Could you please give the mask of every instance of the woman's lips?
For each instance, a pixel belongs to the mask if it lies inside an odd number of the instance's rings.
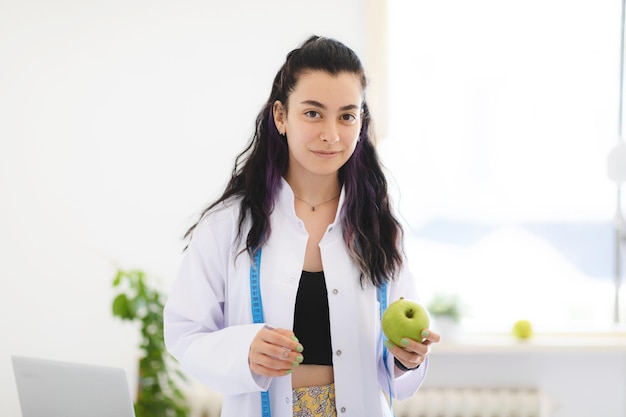
[[[339,152],[337,151],[312,151],[313,153],[319,157],[324,158],[330,159],[333,158],[339,154]]]

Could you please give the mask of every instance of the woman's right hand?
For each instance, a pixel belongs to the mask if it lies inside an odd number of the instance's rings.
[[[251,371],[259,375],[273,377],[288,375],[303,361],[302,351],[303,347],[298,341],[294,334],[291,330],[276,328],[278,329],[272,329],[265,327],[257,333],[250,346],[248,361]]]

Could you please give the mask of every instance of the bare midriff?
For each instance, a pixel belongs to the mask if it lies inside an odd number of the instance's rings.
[[[293,370],[292,377],[292,388],[299,388],[304,387],[326,385],[334,382],[333,366],[323,365],[299,365]]]

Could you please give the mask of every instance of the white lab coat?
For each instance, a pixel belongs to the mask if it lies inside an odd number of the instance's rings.
[[[260,392],[269,388],[272,417],[292,417],[291,376],[272,378],[252,374],[248,364],[249,347],[256,334],[265,324],[253,324],[250,302],[249,272],[250,259],[246,252],[237,257],[243,246],[248,229],[243,230],[244,241],[235,245],[239,212],[239,201],[220,206],[204,217],[195,230],[188,248],[184,253],[178,276],[168,297],[164,312],[165,341],[167,348],[181,364],[182,369],[212,389],[224,394],[222,412],[223,417],[261,416]],[[383,392],[388,392],[390,385],[393,397],[399,399],[408,398],[416,392],[426,375],[427,363],[389,382],[382,359],[382,341],[376,289],[371,284],[362,289],[359,282],[359,272],[349,256],[343,242],[339,213],[319,243],[328,294],[337,411],[339,416],[372,417],[391,415]],[[293,191],[283,179],[271,220],[271,236],[262,249],[260,272],[261,290],[265,323],[271,326],[292,329],[295,300],[303,265],[308,235],[303,222],[295,215]],[[406,268],[395,281],[388,286],[388,303],[401,297],[418,299],[414,281]],[[388,366],[393,376],[393,356],[388,354]],[[342,190],[337,213],[341,212],[345,195]]]

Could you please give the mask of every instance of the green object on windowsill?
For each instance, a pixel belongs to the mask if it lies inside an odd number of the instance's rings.
[[[433,317],[448,317],[452,322],[457,323],[461,322],[462,314],[461,303],[459,297],[455,295],[445,294],[435,294],[434,296],[428,305],[428,310]]]
[[[113,286],[119,290],[112,303],[112,314],[124,320],[132,321],[141,323],[141,341],[139,346],[142,351],[142,355],[139,360],[139,371],[137,397],[134,404],[137,417],[187,417],[189,410],[184,393],[179,389],[179,384],[186,381],[186,377],[177,367],[177,363],[165,348],[163,333],[163,318],[164,296],[156,289],[150,286],[146,274],[140,270],[118,270],[113,281]]]

